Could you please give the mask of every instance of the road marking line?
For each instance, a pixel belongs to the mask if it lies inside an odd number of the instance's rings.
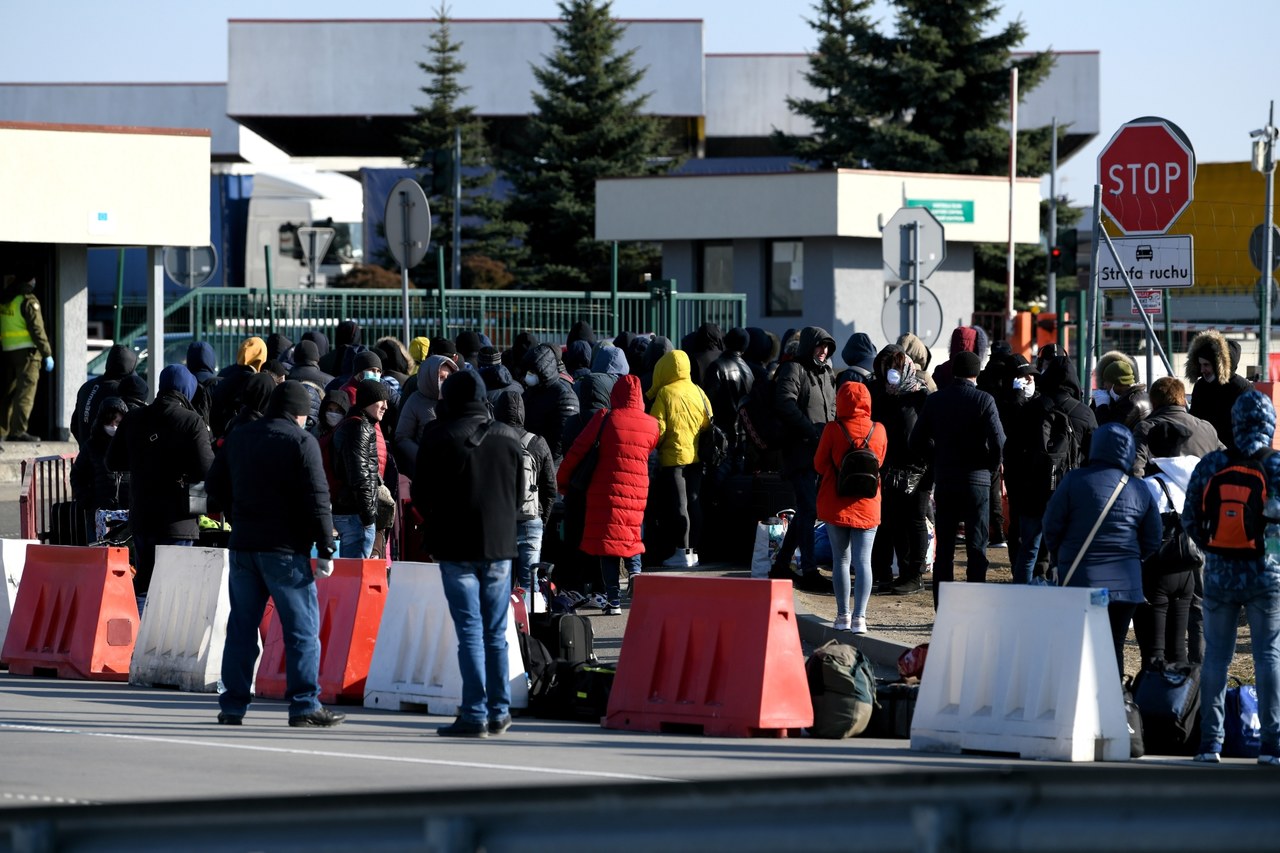
[[[687,780],[646,775],[587,770],[576,770],[501,764],[392,756],[366,755],[333,751],[275,747],[163,737],[94,732],[58,727],[0,722],[0,729],[5,729],[128,740],[167,744],[229,749],[332,758],[339,758],[501,771],[515,771],[548,775],[575,776],[633,781],[678,782]]]

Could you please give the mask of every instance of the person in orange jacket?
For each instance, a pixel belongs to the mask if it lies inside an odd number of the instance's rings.
[[[836,395],[836,419],[825,425],[814,459],[814,467],[820,478],[817,500],[817,518],[825,522],[833,557],[833,579],[838,613],[833,625],[836,630],[849,630],[856,634],[866,634],[866,610],[872,588],[871,552],[881,517],[881,495],[878,483],[874,495],[867,497],[844,497],[837,493],[837,481],[842,459],[853,442],[862,447],[863,442],[882,465],[888,444],[884,426],[871,421],[871,395],[865,384],[851,382],[840,385]],[[854,602],[851,614],[851,564],[853,575],[852,591]]]

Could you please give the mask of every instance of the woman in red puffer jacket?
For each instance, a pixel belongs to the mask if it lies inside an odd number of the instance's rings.
[[[836,398],[836,420],[825,425],[814,459],[815,470],[821,477],[817,500],[817,518],[826,523],[833,556],[833,579],[837,604],[835,630],[850,630],[856,634],[866,634],[866,610],[872,587],[871,553],[881,514],[881,495],[878,485],[874,496],[860,498],[844,497],[837,494],[836,483],[842,460],[852,441],[861,446],[864,441],[879,463],[883,464],[887,447],[887,437],[884,426],[871,421],[871,399],[868,387],[860,383],[848,382],[838,388]],[[852,615],[850,611],[850,580],[851,564],[854,575],[853,590],[855,597]]]

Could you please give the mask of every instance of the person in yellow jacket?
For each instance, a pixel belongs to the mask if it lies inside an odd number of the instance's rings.
[[[690,359],[683,350],[672,350],[659,360],[654,369],[652,385],[646,396],[652,401],[650,413],[658,422],[660,433],[658,448],[659,467],[654,484],[654,492],[660,499],[659,517],[671,528],[670,540],[676,550],[662,565],[673,568],[690,568],[698,565],[698,556],[692,546],[700,529],[701,515],[699,496],[702,477],[702,465],[697,452],[698,436],[711,425],[711,404],[705,393],[691,381]]]
[[[52,349],[44,327],[39,301],[34,294],[36,279],[34,274],[5,275],[0,296],[0,348],[3,352],[0,406],[0,428],[6,441],[37,442],[41,440],[27,431],[41,368],[46,372],[52,372],[54,365]]]

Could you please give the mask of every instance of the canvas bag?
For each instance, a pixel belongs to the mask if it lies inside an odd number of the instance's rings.
[[[815,650],[806,663],[806,673],[814,714],[814,721],[808,732],[813,737],[836,739],[851,737],[862,733],[867,728],[876,699],[876,691],[874,673],[870,660],[855,647],[832,640]]]

